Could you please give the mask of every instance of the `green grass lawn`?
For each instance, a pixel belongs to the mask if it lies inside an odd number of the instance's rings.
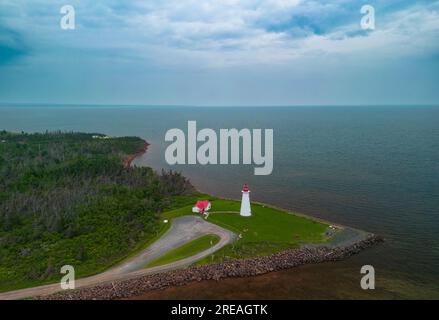
[[[201,264],[213,261],[217,262],[232,259],[267,255],[290,248],[295,248],[306,243],[320,243],[328,240],[323,234],[327,230],[328,225],[305,217],[292,214],[282,210],[276,209],[259,204],[252,204],[252,217],[242,217],[239,215],[240,201],[226,200],[209,197],[205,197],[210,199],[212,203],[212,208],[208,221],[230,230],[241,236],[240,239],[234,243],[225,247],[211,256],[202,260],[197,264]],[[191,214],[191,206],[187,206],[164,213],[165,218],[170,219],[180,216]]]
[[[215,235],[205,235],[168,252],[162,256],[152,261],[145,266],[148,267],[153,267],[161,265],[165,265],[170,263],[190,257],[209,248],[214,245],[220,240],[219,236]]]

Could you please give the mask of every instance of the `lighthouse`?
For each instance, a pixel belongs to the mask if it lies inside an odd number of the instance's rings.
[[[247,217],[251,216],[251,211],[250,200],[250,196],[249,198],[250,191],[247,184],[244,184],[243,188],[242,189],[242,198],[240,211],[240,215],[243,216]]]

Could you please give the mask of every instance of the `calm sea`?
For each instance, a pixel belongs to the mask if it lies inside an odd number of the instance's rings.
[[[158,168],[167,167],[164,160],[165,132],[172,127],[186,130],[188,120],[196,120],[199,128],[274,128],[274,170],[271,176],[253,176],[253,166],[178,166],[173,168],[188,176],[199,189],[215,195],[239,198],[242,184],[249,182],[254,199],[383,235],[387,240],[385,244],[366,251],[345,261],[304,267],[247,279],[230,279],[219,283],[205,282],[158,292],[142,297],[177,298],[188,297],[201,298],[439,298],[439,107],[263,107],[253,108],[149,107],[21,106],[17,107],[1,106],[0,111],[0,129],[29,132],[51,130],[98,132],[113,135],[134,135],[142,137],[151,143],[148,153],[136,163]],[[376,290],[367,292],[360,289],[360,267],[365,264],[374,265],[376,272]]]

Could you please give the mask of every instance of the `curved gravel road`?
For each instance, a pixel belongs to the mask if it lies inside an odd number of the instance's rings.
[[[186,267],[220,249],[226,245],[236,240],[237,236],[232,232],[216,225],[208,222],[197,216],[183,216],[172,220],[172,227],[158,240],[137,255],[110,269],[102,273],[89,277],[76,280],[76,288],[80,288],[113,281],[178,269]],[[195,239],[208,234],[215,234],[220,237],[220,241],[210,248],[187,258],[166,265],[143,269],[146,264],[169,251]],[[60,283],[47,285],[32,288],[0,293],[0,300],[17,299],[52,294],[61,290]]]

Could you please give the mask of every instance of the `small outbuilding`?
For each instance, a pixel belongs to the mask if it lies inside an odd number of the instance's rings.
[[[199,213],[204,215],[207,220],[208,215],[208,211],[211,209],[211,205],[210,201],[206,200],[198,200],[195,205],[192,209],[192,212],[195,213]]]

